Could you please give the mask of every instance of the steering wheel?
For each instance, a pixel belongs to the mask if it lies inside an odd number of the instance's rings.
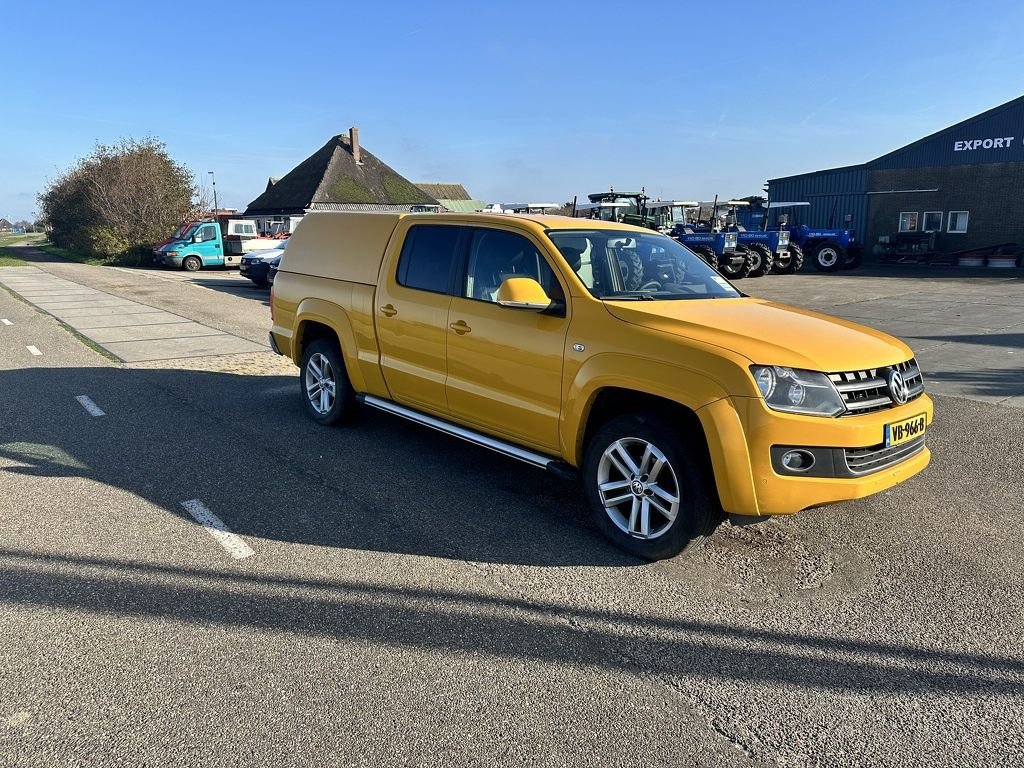
[[[662,287],[661,283],[654,280],[652,280],[647,282],[640,286],[638,290],[649,290],[660,291]]]

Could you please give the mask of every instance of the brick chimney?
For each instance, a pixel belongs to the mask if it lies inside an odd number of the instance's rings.
[[[356,164],[361,164],[361,155],[359,143],[359,133],[357,127],[351,127],[349,133],[351,152],[354,160]]]

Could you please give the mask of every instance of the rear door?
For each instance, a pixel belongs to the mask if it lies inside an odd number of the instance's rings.
[[[375,314],[383,375],[393,401],[445,417],[448,413],[445,387],[449,308],[456,267],[467,232],[466,227],[444,224],[415,224],[407,231],[397,265],[382,276],[377,288]]]

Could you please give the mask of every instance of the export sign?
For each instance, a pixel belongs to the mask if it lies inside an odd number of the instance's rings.
[[[1013,144],[1014,136],[1006,137],[978,139],[954,141],[954,151],[967,151],[981,149],[1008,148]]]

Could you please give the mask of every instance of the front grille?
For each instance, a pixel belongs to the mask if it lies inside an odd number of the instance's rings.
[[[851,474],[860,475],[880,471],[901,462],[923,450],[925,446],[925,435],[898,445],[886,448],[884,444],[866,448],[844,449],[843,452],[847,467]]]
[[[897,366],[827,374],[843,398],[847,410],[844,416],[857,415],[891,408],[897,405],[892,398],[887,385],[887,377],[893,367],[899,370],[908,388],[908,403],[924,393],[923,377],[915,358],[896,365]]]

